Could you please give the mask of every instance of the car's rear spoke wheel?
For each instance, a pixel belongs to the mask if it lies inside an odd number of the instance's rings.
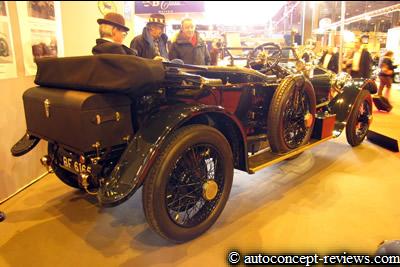
[[[184,127],[176,131],[166,140],[161,152],[153,166],[151,172],[145,181],[143,191],[143,204],[146,217],[152,229],[165,238],[177,242],[185,242],[198,236],[207,230],[215,221],[222,211],[229,196],[233,175],[233,158],[230,146],[224,136],[217,130],[211,127],[203,125],[193,125]]]
[[[166,204],[168,208],[168,212],[172,220],[177,224],[184,227],[192,227],[202,222],[204,218],[207,218],[213,210],[221,195],[221,190],[214,196],[212,200],[205,200],[203,196],[204,192],[204,185],[212,181],[217,187],[217,189],[223,188],[224,184],[223,169],[221,157],[216,149],[209,145],[197,145],[187,149],[177,161],[167,183]]]

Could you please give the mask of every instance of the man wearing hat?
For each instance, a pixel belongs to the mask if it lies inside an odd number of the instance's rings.
[[[125,20],[123,16],[117,13],[110,12],[105,15],[103,19],[98,19],[100,39],[96,39],[96,46],[93,47],[92,52],[94,54],[102,54],[106,53],[111,54],[118,54],[137,55],[137,52],[133,50],[122,44],[129,28],[125,26]]]
[[[164,15],[160,14],[152,14],[149,18],[148,22],[141,35],[136,36],[131,42],[130,47],[138,52],[138,56],[151,59],[168,60],[167,44],[168,36],[164,33],[165,23],[165,19]]]

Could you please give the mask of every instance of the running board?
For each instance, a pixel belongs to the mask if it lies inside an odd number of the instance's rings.
[[[276,154],[270,151],[266,151],[262,153],[249,157],[249,174],[253,174],[257,171],[292,157],[305,151],[324,142],[329,140],[335,136],[331,136],[324,139],[310,139],[310,143],[290,152],[286,154]]]
[[[367,137],[369,141],[382,147],[394,152],[399,152],[399,147],[398,140],[395,139],[377,132],[370,130],[369,130],[367,134]]]

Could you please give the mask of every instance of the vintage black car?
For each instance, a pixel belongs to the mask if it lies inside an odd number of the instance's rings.
[[[295,157],[305,150],[340,134],[345,129],[349,145],[357,146],[364,140],[372,118],[372,104],[369,90],[376,90],[374,81],[353,80],[345,75],[336,76],[328,71],[313,67],[313,75],[298,61],[290,68],[288,61],[281,63],[283,50],[275,44],[265,44],[248,53],[248,67],[226,66],[195,66],[166,63],[124,55],[100,55],[81,57],[39,59],[35,82],[38,86],[27,90],[23,96],[27,127],[27,133],[12,149],[13,156],[20,156],[28,152],[42,139],[48,142],[48,154],[41,159],[42,163],[52,169],[59,179],[71,187],[78,188],[96,196],[102,205],[115,206],[127,200],[143,185],[143,200],[144,213],[151,228],[164,238],[176,242],[185,242],[202,234],[214,223],[221,213],[228,199],[232,184],[234,168],[251,173],[277,162]]]

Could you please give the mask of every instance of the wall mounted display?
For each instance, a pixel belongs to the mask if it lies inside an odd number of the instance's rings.
[[[110,12],[117,12],[117,8],[115,3],[113,2],[115,1],[98,1],[98,7],[100,12],[104,15],[105,15]]]
[[[44,57],[61,57],[64,55],[62,31],[60,5],[60,1],[21,1],[17,3],[17,9],[21,32],[21,40],[24,59],[25,73],[27,76],[36,74],[36,68],[35,60]]]
[[[126,20],[130,20],[132,19],[133,5],[135,5],[131,2],[133,1],[124,1],[123,9],[124,11],[124,17]]]
[[[6,1],[0,1],[0,79],[4,79],[13,78],[17,77],[16,65],[13,42],[11,27],[7,3]]]
[[[135,1],[135,14],[140,14],[163,13],[180,13],[201,12],[205,12],[204,1]]]

